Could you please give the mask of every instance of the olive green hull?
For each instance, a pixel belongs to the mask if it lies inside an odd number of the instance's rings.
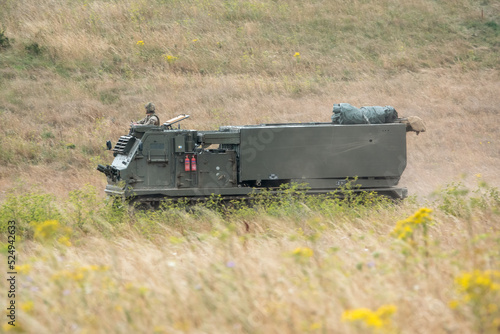
[[[269,124],[250,126],[235,126],[221,127],[219,131],[201,131],[173,129],[153,126],[132,126],[129,136],[122,136],[114,149],[115,159],[111,165],[97,168],[108,176],[107,194],[149,200],[165,198],[205,198],[214,194],[230,198],[244,197],[264,189],[277,189],[280,185],[295,183],[306,184],[311,194],[327,193],[343,187],[347,181],[352,181],[351,186],[358,190],[374,191],[396,198],[407,197],[407,189],[396,187],[406,166],[406,125],[397,123],[384,124],[338,125],[330,123],[301,123],[296,124]]]

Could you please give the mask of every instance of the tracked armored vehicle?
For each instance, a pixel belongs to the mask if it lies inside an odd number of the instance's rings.
[[[121,137],[113,149],[114,160],[110,166],[98,165],[97,169],[106,175],[108,183],[105,190],[106,194],[129,198],[154,206],[164,199],[203,199],[215,194],[227,199],[245,197],[265,189],[272,191],[284,184],[297,183],[306,183],[311,194],[330,193],[352,180],[359,191],[375,191],[383,195],[401,199],[407,197],[407,188],[396,187],[407,164],[406,151],[406,132],[413,130],[406,120],[393,115],[375,123],[361,113],[361,121],[352,121],[353,117],[339,117],[342,111],[341,105],[335,105],[332,122],[325,122],[223,126],[217,131],[201,131],[181,129],[174,125],[190,116],[181,115],[158,126],[131,125],[129,134]],[[108,150],[113,146],[108,142]]]

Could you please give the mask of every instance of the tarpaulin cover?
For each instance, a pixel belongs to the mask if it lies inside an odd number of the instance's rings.
[[[335,124],[375,124],[392,123],[398,118],[398,114],[394,108],[390,106],[380,107],[382,106],[368,106],[357,108],[347,103],[342,103],[338,104],[334,104],[333,110],[332,121]]]

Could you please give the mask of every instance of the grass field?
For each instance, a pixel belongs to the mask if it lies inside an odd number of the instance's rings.
[[[57,200],[54,196],[33,193],[7,199],[0,211],[1,220],[15,219],[18,237],[14,245],[18,256],[17,330],[38,333],[104,333],[108,332],[181,333],[302,333],[306,332],[377,333],[497,333],[500,317],[499,225],[500,192],[480,180],[471,194],[459,184],[447,188],[424,207],[413,199],[397,204],[370,195],[342,200],[305,197],[299,190],[287,189],[277,198],[259,197],[252,209],[241,203],[225,209],[215,200],[189,210],[170,204],[155,212],[129,212],[127,207],[100,200],[92,186],[72,192],[66,201]],[[5,242],[2,247],[2,262],[6,264],[10,243]],[[2,327],[6,331],[15,329],[7,323]]]
[[[3,318],[0,331],[39,333],[305,333],[498,333],[500,322],[500,193],[499,109],[500,103],[500,3],[491,0],[417,1],[359,1],[111,0],[0,0],[0,175],[0,263],[5,273],[12,245],[17,255],[16,328]],[[373,197],[349,201],[307,198],[292,188],[278,198],[264,198],[252,209],[241,203],[229,209],[219,206],[216,199],[191,211],[168,204],[154,213],[134,212],[106,201],[103,190],[107,181],[95,168],[98,163],[110,164],[112,157],[103,144],[128,132],[128,122],[142,118],[145,102],[154,101],[162,121],[182,113],[192,115],[182,126],[203,131],[221,126],[281,122],[329,121],[334,103],[346,102],[356,106],[392,105],[401,116],[420,116],[426,123],[428,132],[408,135],[408,165],[399,184],[408,188],[411,197],[398,205]],[[8,306],[9,281],[1,280],[2,305]],[[9,222],[16,221],[16,242],[9,244]]]

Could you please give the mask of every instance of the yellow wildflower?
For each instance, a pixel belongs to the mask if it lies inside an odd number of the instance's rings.
[[[500,271],[490,271],[492,270],[483,271],[475,270],[472,272],[465,273],[455,279],[457,286],[457,291],[466,295],[464,296],[475,297],[481,294],[485,294],[492,291],[496,291],[500,289]]]
[[[33,309],[33,305],[34,305],[33,301],[29,301],[25,303],[22,303],[20,306],[20,308],[25,312],[30,313]]]
[[[34,232],[34,238],[37,239],[43,240],[51,238],[58,232],[60,225],[58,221],[56,220],[50,220],[39,223],[35,222],[31,223],[34,227],[35,231]]]
[[[384,319],[392,315],[393,314],[397,311],[397,307],[394,305],[382,305],[376,312],[376,314],[380,317]]]
[[[155,326],[153,329],[153,333],[157,334],[168,333],[168,331],[161,326]]]
[[[29,273],[31,269],[31,265],[30,264],[27,264],[23,265],[16,265],[15,267],[15,271],[22,275],[25,275]]]
[[[61,236],[58,240],[59,243],[63,245],[68,246],[68,247],[72,245],[68,237],[66,236]]]
[[[311,331],[318,330],[322,328],[322,324],[318,322],[314,322],[316,323],[312,323],[309,328]]]
[[[140,41],[137,41],[136,45],[142,46],[145,45],[144,41],[142,40],[138,40]]]
[[[51,277],[54,281],[68,279],[78,282],[83,281],[89,274],[90,272],[97,271],[104,271],[108,270],[108,266],[102,266],[93,265],[87,266],[77,268],[73,270],[63,270],[56,273]]]
[[[294,256],[308,258],[313,256],[313,250],[307,247],[297,247],[292,253]]]
[[[455,278],[455,283],[456,289],[460,297],[458,300],[454,300],[449,303],[450,308],[455,309],[460,306],[469,307],[476,318],[477,324],[483,324],[485,332],[496,332],[498,327],[496,322],[500,317],[499,307],[500,293],[500,271],[490,270],[480,271],[482,270],[475,270],[471,272],[466,272]]]
[[[137,286],[130,282],[129,282],[124,285],[125,290],[130,291],[136,292],[141,295],[144,296],[150,290],[145,286]]]
[[[61,244],[69,246],[71,245],[69,238],[72,232],[71,228],[63,226],[56,220],[49,220],[41,222],[30,222],[34,229],[34,238],[37,240],[42,242],[47,241],[51,241],[57,238],[57,241]]]
[[[392,325],[390,317],[394,314],[397,310],[396,306],[392,305],[383,305],[375,311],[373,311],[367,308],[363,308],[351,310],[346,310],[342,315],[342,320],[350,322],[361,322],[368,326],[376,329],[380,329],[384,328],[387,329],[391,327]]]
[[[342,315],[342,320],[352,322],[361,321],[370,327],[374,327],[378,328],[382,326],[382,321],[376,315],[373,311],[367,308],[359,308],[361,309],[349,310],[345,311]]]
[[[453,300],[449,302],[448,306],[452,309],[456,309],[460,304],[461,303],[457,300]]]
[[[412,236],[415,228],[420,225],[425,225],[433,220],[430,216],[432,210],[428,208],[421,208],[414,214],[408,218],[397,222],[395,227],[391,234],[399,239],[406,240]]]
[[[6,323],[2,325],[3,332],[7,332],[11,331],[17,333],[23,333],[27,332],[26,328],[23,325],[23,324],[16,320],[15,325],[16,326],[11,325],[10,323]]]
[[[294,57],[296,58],[300,58],[300,53],[299,52],[295,52]]]
[[[289,255],[291,255],[295,260],[298,263],[304,264],[308,262],[309,260],[314,254],[313,250],[307,247],[297,247],[297,248],[290,252]]]
[[[169,63],[173,63],[179,58],[171,55],[165,54],[161,56],[165,59],[163,60],[165,60]]]

